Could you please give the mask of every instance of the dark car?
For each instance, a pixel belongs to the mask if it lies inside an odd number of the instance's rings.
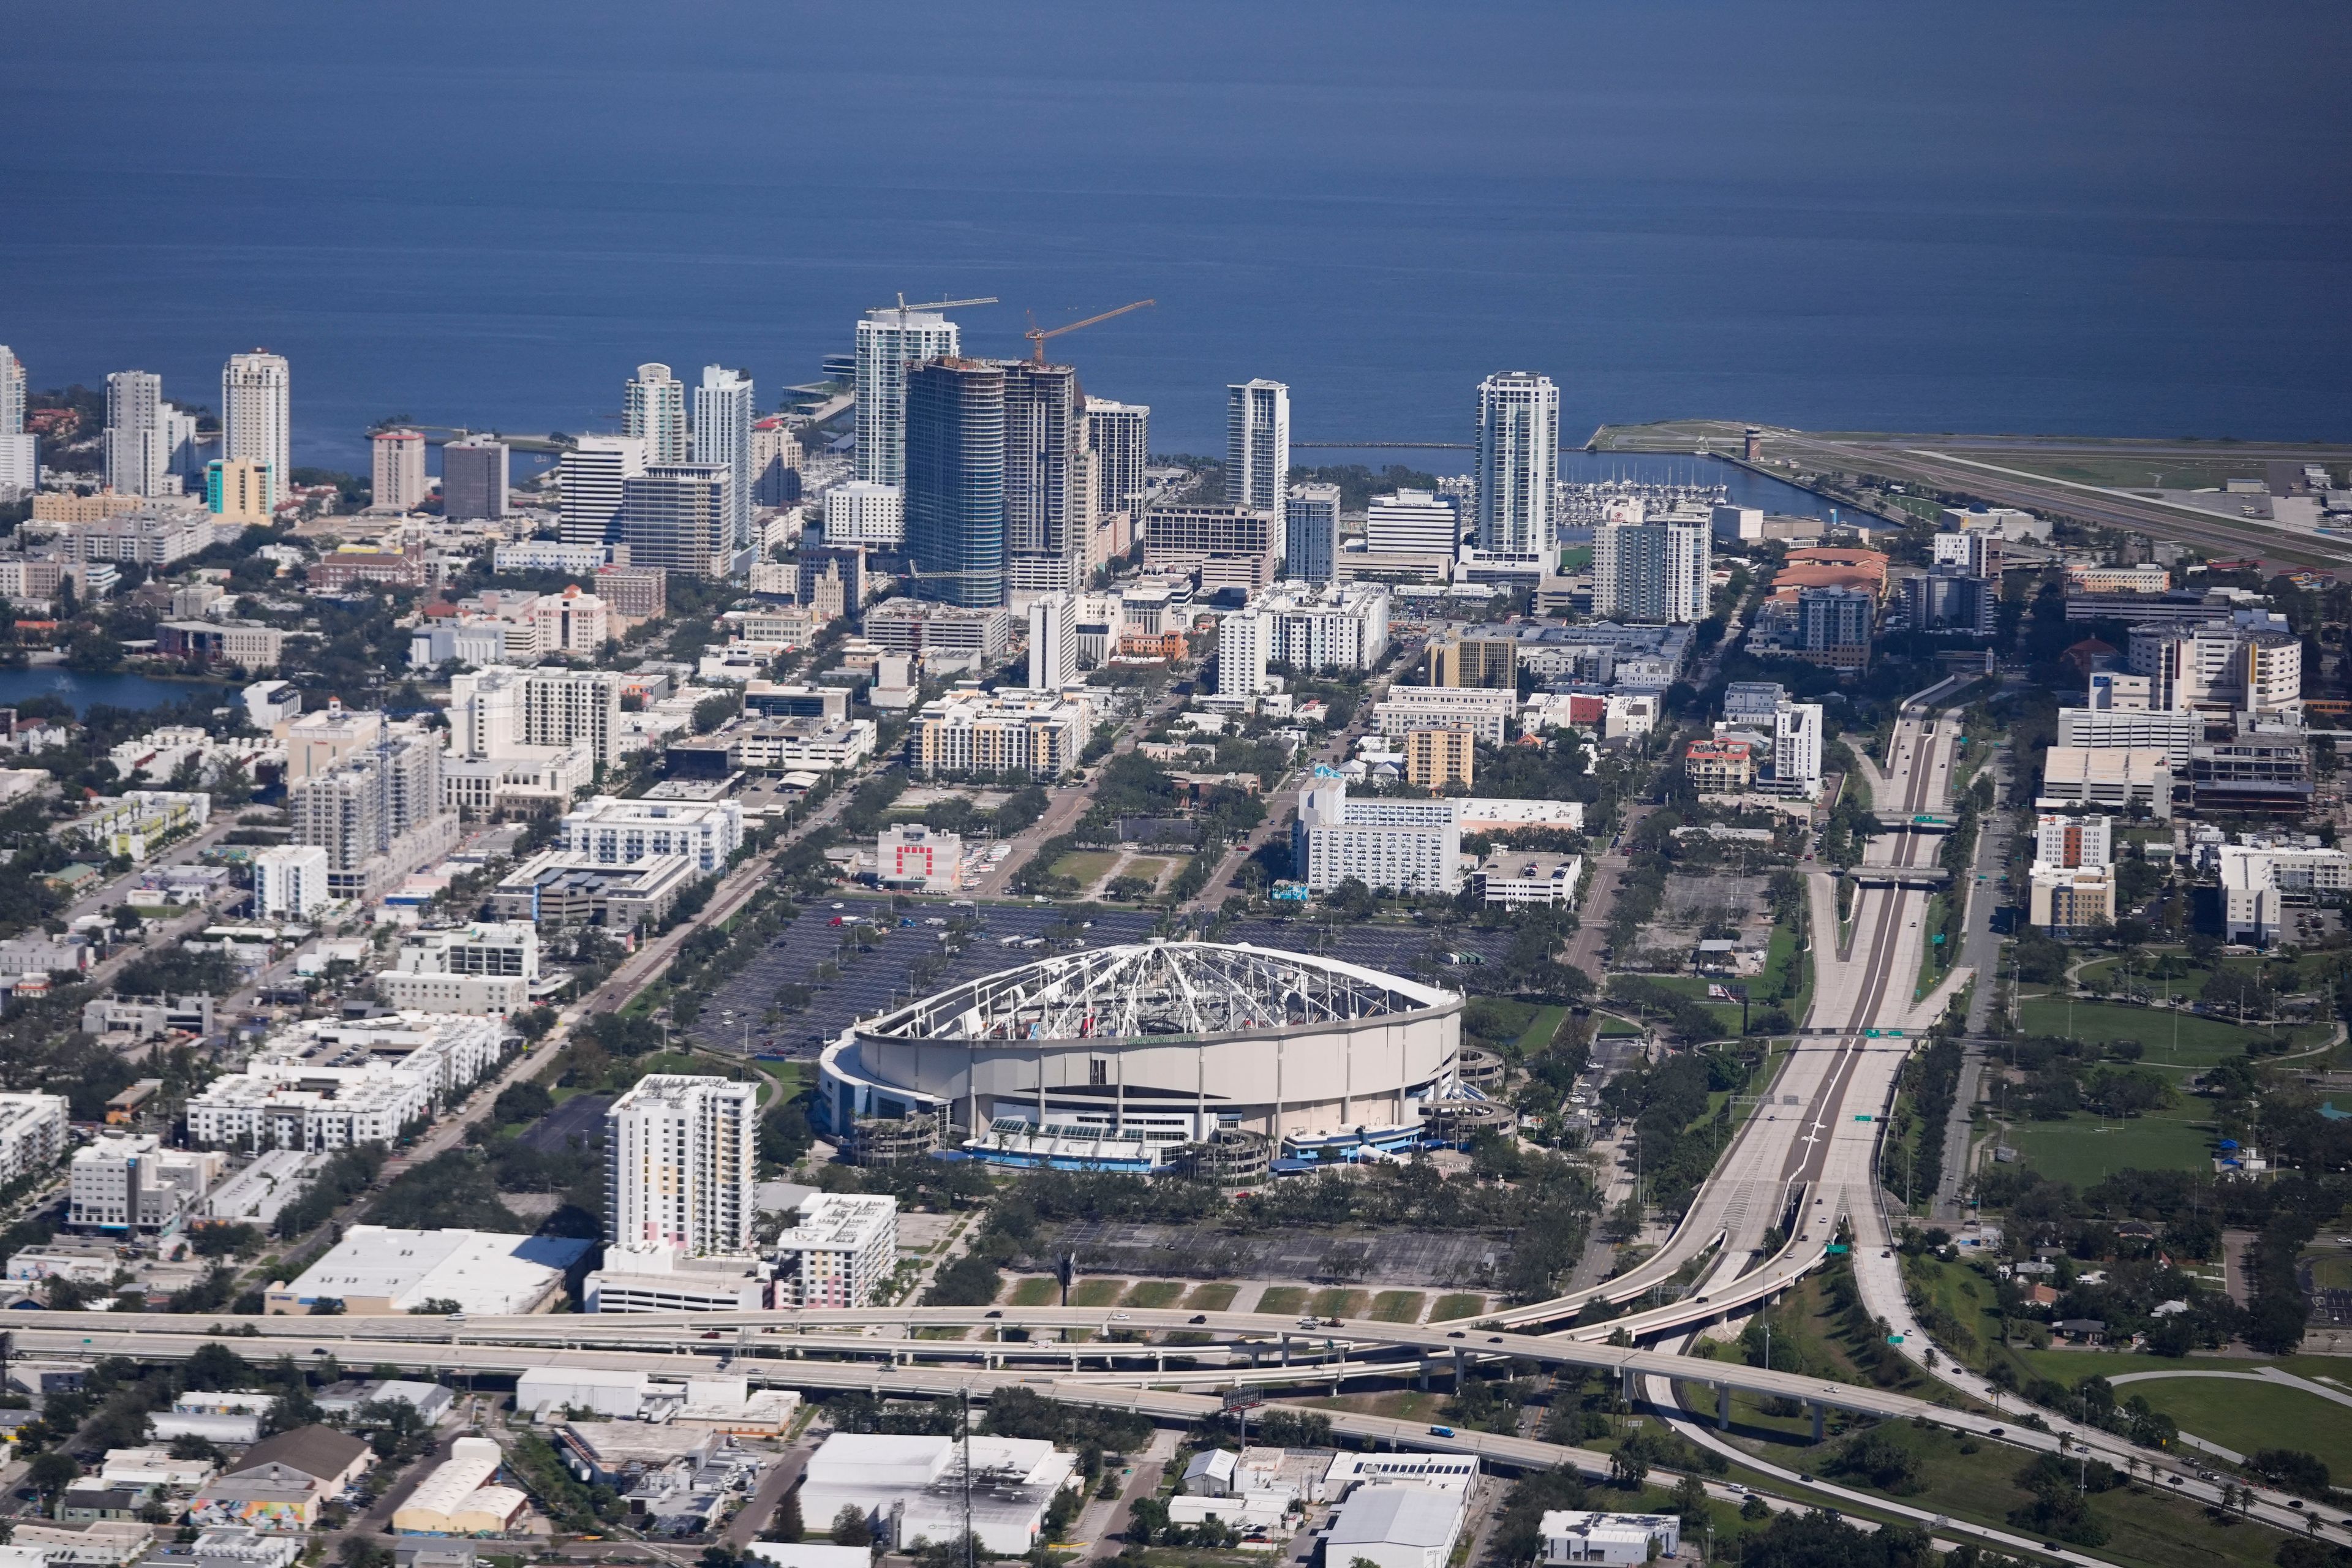
[[[999,1319],[1003,1317],[1003,1312],[998,1310],[991,1310],[983,1315],[989,1319]]]
[[[1193,1325],[1205,1324],[1208,1321],[1205,1314],[1195,1314],[1188,1321]]]
[[[1454,1331],[1448,1333],[1447,1337],[1450,1339],[1463,1339],[1466,1337],[1465,1331]]]

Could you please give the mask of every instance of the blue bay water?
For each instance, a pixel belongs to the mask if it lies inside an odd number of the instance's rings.
[[[608,428],[635,363],[749,367],[768,400],[847,345],[856,310],[894,296],[1001,295],[1004,304],[961,312],[971,351],[1016,353],[1028,310],[1050,323],[1149,295],[1158,306],[1058,342],[1093,392],[1152,405],[1160,449],[1221,450],[1223,384],[1260,374],[1289,381],[1302,440],[1463,440],[1481,374],[1527,367],[1556,377],[1571,444],[1601,422],[1701,415],[1828,427],[2352,438],[2352,321],[2340,307],[2344,257],[2352,254],[2352,36],[2328,4],[1903,6],[1818,0],[1537,0],[1488,4],[858,4],[415,3],[393,8],[232,0],[196,10],[140,3],[23,9],[1,54],[0,331],[45,386],[134,366],[163,373],[168,395],[213,404],[225,355],[262,343],[292,358],[297,461],[357,465],[373,417],[524,430]]]

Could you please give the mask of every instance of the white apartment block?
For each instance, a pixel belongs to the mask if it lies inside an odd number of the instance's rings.
[[[257,914],[266,919],[306,920],[333,900],[328,880],[330,857],[326,847],[315,845],[285,845],[264,849],[254,858],[254,890]]]
[[[2311,906],[2352,889],[2352,855],[2335,848],[2273,848],[2225,845],[2219,852],[2226,940],[2264,945],[2292,933],[2289,910]]]
[[[594,669],[527,669],[496,666],[457,675],[451,680],[452,749],[466,757],[521,757],[534,754],[532,748],[585,747],[594,763],[609,764],[620,754],[620,697],[628,678],[615,671]]]
[[[1325,894],[1353,878],[1374,889],[1410,892],[1457,892],[1461,884],[1459,805],[1454,800],[1349,799],[1343,783],[1319,784],[1303,796],[1293,833],[1294,868],[1310,890]]]
[[[219,1077],[188,1100],[188,1137],[195,1143],[220,1148],[286,1148],[318,1152],[373,1142],[390,1144],[406,1130],[425,1121],[448,1095],[478,1080],[499,1060],[504,1031],[497,1020],[405,1013],[396,1016],[352,1021],[310,1019],[268,1040],[243,1071]]]
[[[1262,378],[1228,386],[1228,454],[1225,472],[1227,504],[1267,514],[1276,519],[1284,518],[1290,451],[1290,413],[1287,385]]]
[[[754,382],[745,374],[716,364],[705,365],[700,383],[694,390],[693,449],[697,462],[726,467],[733,477],[728,491],[731,511],[732,542],[737,549],[750,546],[752,501],[752,426],[756,415]]]
[[[1097,489],[1097,509],[1099,515],[1121,511],[1139,516],[1149,494],[1149,405],[1123,404],[1090,397],[1086,402],[1088,448],[1094,458]]]
[[[1556,543],[1555,488],[1558,478],[1559,394],[1549,376],[1513,371],[1486,377],[1479,387],[1476,467],[1476,545],[1483,555],[1549,563]]]
[[[1254,596],[1249,607],[1268,619],[1266,659],[1303,669],[1366,671],[1376,667],[1388,651],[1391,597],[1385,585],[1362,583],[1312,584],[1288,582]]]
[[[1075,596],[1066,593],[1047,593],[1031,601],[1028,611],[1028,688],[1034,691],[1056,691],[1076,679],[1078,670]]]
[[[607,1166],[607,1242],[631,1248],[667,1247],[689,1256],[746,1252],[752,1245],[757,1100],[755,1084],[708,1077],[658,1074],[646,1077],[606,1111]]]
[[[856,325],[855,350],[855,419],[854,477],[858,479],[901,487],[905,480],[908,370],[918,363],[959,353],[959,327],[937,312],[900,306],[868,310]]]
[[[1518,702],[1515,690],[1503,689],[1402,686],[1391,686],[1388,698],[1374,706],[1374,715],[1382,736],[1400,737],[1417,728],[1466,728],[1472,730],[1479,741],[1494,746],[1504,743],[1507,722],[1515,718]]]
[[[415,931],[405,936],[396,955],[394,969],[377,975],[378,993],[394,1007],[427,1013],[460,1013],[505,1018],[528,1007],[531,984],[541,977],[538,930],[529,922],[476,922],[461,928]]]
[[[648,464],[681,464],[689,460],[690,444],[684,384],[673,376],[667,363],[649,363],[637,366],[637,374],[625,384],[624,416],[625,435],[644,441]]]
[[[780,1237],[777,1245],[776,1306],[860,1309],[875,1304],[876,1289],[892,1276],[898,1261],[897,1200],[891,1196],[815,1194],[802,1202],[795,1225]]]
[[[224,462],[248,461],[262,468],[263,510],[272,510],[282,495],[290,469],[289,403],[291,376],[285,358],[258,350],[231,356],[224,367],[221,394],[222,428],[220,457]]]
[[[1255,605],[1223,617],[1217,626],[1217,694],[1221,697],[1254,697],[1272,689],[1266,672],[1275,629],[1274,616]]]
[[[168,427],[159,376],[146,372],[128,371],[110,374],[107,379],[107,421],[101,439],[106,485],[121,494],[148,497],[182,494],[183,486],[173,468],[173,432]]]
[[[562,457],[559,467],[561,541],[566,545],[604,547],[614,537],[627,480],[644,477],[647,465],[646,442],[633,437],[582,436]]]
[[[860,479],[839,484],[824,491],[823,531],[826,545],[862,544],[883,550],[901,550],[905,542],[904,495],[902,486]]]
[[[35,1092],[0,1093],[0,1184],[53,1164],[66,1150],[68,1134],[67,1100],[63,1096]]]
[[[1365,534],[1366,549],[1374,553],[1402,553],[1455,556],[1461,542],[1461,510],[1454,498],[1439,496],[1433,492],[1408,489],[1369,498]]]
[[[1691,624],[1706,618],[1710,601],[1711,545],[1706,520],[1664,519],[1603,523],[1596,528],[1592,577],[1595,616],[1669,624]]]
[[[743,839],[742,807],[739,801],[691,802],[637,800],[599,795],[579,805],[562,818],[563,851],[569,857],[599,865],[628,865],[651,857],[681,857],[707,875],[722,870]]]

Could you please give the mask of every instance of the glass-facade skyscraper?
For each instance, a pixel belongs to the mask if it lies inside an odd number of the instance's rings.
[[[917,596],[964,607],[996,607],[1005,603],[1005,369],[1001,363],[940,357],[909,369],[906,384],[905,525]]]

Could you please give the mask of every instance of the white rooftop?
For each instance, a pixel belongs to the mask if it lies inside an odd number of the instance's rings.
[[[362,1297],[388,1299],[398,1311],[433,1300],[450,1300],[468,1313],[517,1314],[530,1311],[541,1301],[586,1247],[583,1242],[457,1229],[426,1231],[355,1225],[337,1246],[291,1284],[298,1300]]]

